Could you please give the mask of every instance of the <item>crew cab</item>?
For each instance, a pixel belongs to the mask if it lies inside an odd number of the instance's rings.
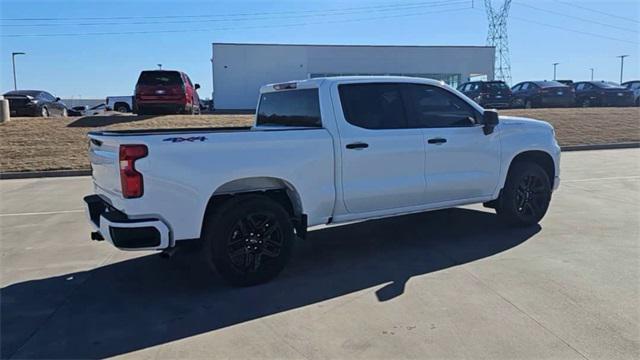
[[[200,243],[204,260],[232,285],[251,285],[266,281],[276,276],[286,265],[295,238],[304,238],[308,228],[480,203],[496,210],[498,216],[509,224],[527,226],[538,223],[546,213],[553,190],[558,187],[560,151],[551,125],[542,121],[498,115],[496,111],[484,109],[461,93],[440,81],[406,77],[362,76],[321,78],[267,85],[261,88],[254,126],[250,127],[146,130],[108,130],[89,133],[94,194],[85,197],[94,240],[106,240],[122,250],[161,250],[169,252],[192,239]]]

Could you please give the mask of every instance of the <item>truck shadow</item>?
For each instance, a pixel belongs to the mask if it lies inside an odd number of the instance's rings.
[[[282,275],[270,283],[248,288],[230,288],[195,263],[192,254],[178,254],[169,262],[155,255],[144,256],[100,267],[89,271],[13,284],[2,289],[2,357],[39,358],[101,358],[114,356],[166,343],[310,305],[373,287],[379,287],[369,295],[382,302],[403,295],[405,283],[410,279],[491,256],[512,248],[527,240],[540,230],[539,226],[522,229],[501,227],[493,213],[464,209],[450,209],[366,222],[310,232],[307,240],[298,244],[292,262]]]

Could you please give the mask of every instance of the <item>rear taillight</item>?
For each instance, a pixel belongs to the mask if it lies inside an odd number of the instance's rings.
[[[148,154],[147,146],[143,145],[120,145],[119,152],[119,166],[123,198],[137,198],[143,196],[143,175],[135,169],[135,164],[136,160],[146,157]]]

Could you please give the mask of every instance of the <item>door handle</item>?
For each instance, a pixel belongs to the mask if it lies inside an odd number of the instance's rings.
[[[447,139],[441,138],[431,138],[433,139],[428,139],[427,143],[428,142],[430,144],[437,144],[439,145],[447,142]]]
[[[348,149],[363,149],[368,147],[369,145],[366,143],[359,142],[355,143],[347,144],[346,147]]]

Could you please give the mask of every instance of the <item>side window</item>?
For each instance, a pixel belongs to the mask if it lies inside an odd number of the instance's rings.
[[[525,83],[523,84],[522,85],[521,90],[524,90],[522,91],[529,89],[529,83]]]
[[[593,86],[592,85],[588,83],[584,83],[583,86],[583,90],[589,90],[593,88]]]
[[[406,84],[406,90],[407,108],[409,116],[409,127],[416,128],[468,127],[475,125],[476,112],[469,104],[454,94],[446,90],[434,86],[414,84]]]
[[[49,101],[51,102],[55,101],[55,97],[54,97],[50,94],[46,92],[42,92],[41,95],[41,96],[45,101]]]
[[[512,92],[514,92],[519,91],[522,86],[523,85],[519,84],[517,85],[512,88]]]
[[[263,93],[260,98],[256,124],[258,126],[280,126],[303,127],[322,127],[320,113],[318,89],[300,89],[298,90],[291,90]]]
[[[365,84],[343,84],[338,86],[342,108],[346,121],[351,124],[360,127],[368,129],[391,129],[406,128],[407,122],[403,100],[399,84],[389,83],[367,83]]]
[[[479,88],[479,84],[477,83],[472,83],[471,85],[470,83],[470,87],[469,90],[472,91],[477,91]]]
[[[578,91],[582,91],[584,88],[584,83],[580,83],[576,85],[576,90]]]

